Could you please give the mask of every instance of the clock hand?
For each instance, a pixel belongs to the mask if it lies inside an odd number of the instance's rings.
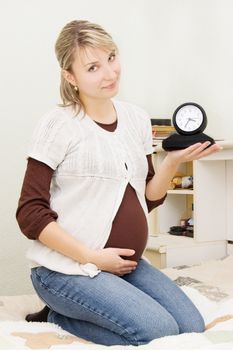
[[[186,128],[188,124],[191,119],[192,118],[188,118],[188,119],[184,127]]]

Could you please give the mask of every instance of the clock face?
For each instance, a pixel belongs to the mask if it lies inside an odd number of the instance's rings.
[[[202,107],[194,103],[187,103],[178,107],[174,113],[173,118],[173,122],[174,126],[178,133],[183,134],[194,134],[200,132],[201,132],[205,129],[207,122],[207,120],[205,112]]]

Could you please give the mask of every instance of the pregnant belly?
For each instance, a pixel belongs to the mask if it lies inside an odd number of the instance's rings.
[[[135,191],[129,183],[126,188],[124,196],[122,202],[114,219],[109,237],[105,247],[135,249],[135,254],[130,257],[125,257],[126,259],[138,261],[141,257],[144,250],[146,246],[148,234],[148,229],[147,220],[144,212],[141,206]]]

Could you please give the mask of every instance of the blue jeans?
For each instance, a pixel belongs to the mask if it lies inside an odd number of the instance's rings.
[[[33,268],[31,277],[35,290],[43,301],[48,305],[51,310],[48,317],[48,321],[55,323],[74,335],[99,344],[108,345],[140,345],[145,344],[156,338],[187,332],[202,332],[204,328],[204,321],[198,310],[178,286],[160,271],[141,259],[133,272],[122,277],[106,272],[102,272],[93,278],[76,275],[67,275],[52,271],[44,267]]]

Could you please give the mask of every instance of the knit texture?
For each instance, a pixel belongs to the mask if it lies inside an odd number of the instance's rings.
[[[117,114],[118,122],[116,130],[111,134],[100,127],[88,116],[75,116],[71,107],[57,107],[43,117],[40,121],[33,135],[31,144],[28,152],[28,156],[45,163],[55,170],[51,185],[51,207],[58,215],[57,222],[68,232],[77,239],[93,249],[103,248],[109,236],[113,220],[121,203],[128,182],[134,188],[146,216],[148,212],[145,200],[145,181],[148,171],[146,155],[152,153],[152,136],[149,116],[141,109],[131,104],[113,100]],[[42,265],[52,270],[70,274],[77,274],[93,276],[99,271],[91,264],[81,265],[77,262],[50,249],[38,241],[34,241],[27,254],[28,258],[36,265]]]

